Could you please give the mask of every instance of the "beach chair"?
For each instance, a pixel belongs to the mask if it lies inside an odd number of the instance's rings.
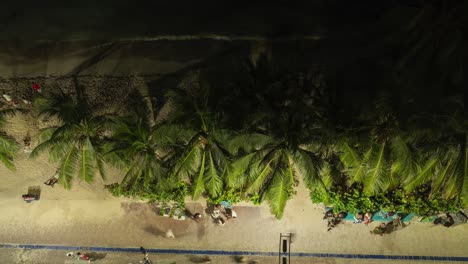
[[[27,194],[23,194],[22,197],[25,202],[30,203],[33,201],[37,201],[40,200],[41,190],[40,191],[40,186],[32,186],[28,187],[28,192]]]

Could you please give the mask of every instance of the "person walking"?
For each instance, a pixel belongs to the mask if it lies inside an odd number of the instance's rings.
[[[165,235],[167,237],[165,238],[170,238],[175,239],[175,235],[174,235],[172,230],[170,229],[168,229]]]

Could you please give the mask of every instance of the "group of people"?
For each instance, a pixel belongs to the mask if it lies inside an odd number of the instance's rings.
[[[218,205],[214,205],[214,207],[211,213],[211,216],[214,220],[217,225],[224,226],[226,222],[227,221],[234,218],[237,218],[237,214],[232,208],[226,207],[223,208],[220,204],[216,204]],[[224,209],[223,211],[221,210]]]
[[[372,234],[379,235],[390,234],[391,232],[403,229],[406,225],[402,222],[401,218],[398,214],[392,221],[384,223],[382,223],[374,228],[375,229],[369,232]]]
[[[452,226],[455,222],[452,216],[448,213],[439,215],[438,216],[434,221],[434,225],[441,225],[447,227],[448,227]]]
[[[68,256],[66,257],[75,258],[78,260],[80,260],[87,261],[89,263],[91,262],[91,258],[86,254],[79,252],[73,253],[75,252],[70,252],[66,254]]]
[[[366,225],[368,225],[372,220],[372,213],[368,212],[364,214],[363,214],[360,212],[359,212],[355,214],[353,223],[356,224],[362,223],[362,222]]]
[[[387,223],[382,223],[376,227],[373,231],[370,231],[371,234],[376,234],[380,235],[387,234],[391,233],[392,231],[399,230],[405,227],[405,224],[401,221],[401,217],[398,215],[395,216],[391,213],[390,213],[385,215],[387,219],[389,215],[390,216],[394,217],[393,220]],[[327,219],[327,231],[329,231],[335,227],[338,224],[347,216],[347,212],[341,212],[337,214],[333,213],[333,210],[326,211],[323,219]],[[357,212],[353,217],[353,223],[356,224],[363,223],[367,225],[372,222],[372,213],[368,212],[367,213]]]
[[[326,212],[324,218],[325,219],[327,220],[327,231],[329,231],[342,221],[346,216],[348,214],[345,212],[341,212],[335,215],[332,210],[330,210]]]

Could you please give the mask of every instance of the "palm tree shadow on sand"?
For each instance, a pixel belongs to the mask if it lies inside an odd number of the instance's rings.
[[[211,258],[208,256],[187,256],[190,262],[193,263],[211,263]]]
[[[150,225],[148,225],[143,229],[147,232],[156,236],[166,237],[165,236],[165,232],[162,230]]]
[[[92,260],[93,261],[94,261],[98,260],[103,259],[106,257],[107,253],[100,253],[94,252],[90,252],[85,254]]]

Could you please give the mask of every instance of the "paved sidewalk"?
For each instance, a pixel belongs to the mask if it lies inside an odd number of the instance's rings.
[[[67,264],[75,262],[65,256],[68,251],[40,249],[36,250],[22,249],[6,249],[0,249],[0,258],[3,263],[23,263],[46,264]],[[392,259],[388,260],[376,259],[348,258],[331,258],[303,257],[291,257],[291,264],[308,264],[312,263],[317,264],[382,264],[457,264],[467,263],[462,261],[433,259],[435,260],[411,260],[407,258]],[[150,258],[154,264],[169,264],[198,263],[208,255],[179,254],[163,254],[151,253]],[[105,252],[102,257],[90,263],[103,264],[137,264],[142,258],[141,254],[134,252]],[[233,255],[210,255],[211,264],[231,264],[238,263]],[[276,264],[279,260],[277,256],[245,256],[248,261],[256,261],[255,264]]]

